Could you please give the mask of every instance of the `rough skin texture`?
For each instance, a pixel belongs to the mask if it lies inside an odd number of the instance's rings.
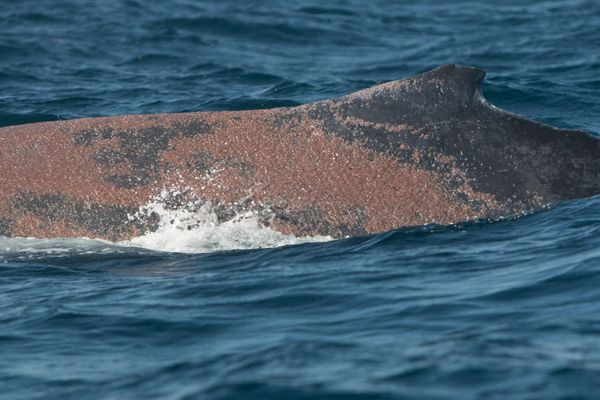
[[[600,192],[600,141],[587,133],[553,128],[494,108],[481,98],[480,85],[485,73],[475,68],[448,65],[405,80],[389,82],[336,99],[290,108],[251,111],[124,116],[21,125],[0,129],[0,235],[40,237],[92,237],[118,241],[158,229],[158,215],[136,212],[164,189],[182,192],[168,201],[173,209],[188,204],[209,204],[222,222],[241,212],[255,211],[263,223],[285,234],[341,237],[374,233],[400,227],[432,223],[445,224],[474,219],[514,216],[563,200],[591,196]]]

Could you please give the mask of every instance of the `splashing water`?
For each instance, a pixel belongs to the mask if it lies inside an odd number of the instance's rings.
[[[285,235],[263,225],[257,212],[247,211],[239,214],[227,221],[220,222],[217,214],[210,203],[198,205],[194,203],[174,209],[166,206],[165,202],[170,198],[179,195],[180,191],[163,191],[160,195],[153,199],[145,206],[139,212],[145,215],[157,214],[160,218],[159,226],[156,231],[119,243],[125,246],[133,246],[162,251],[192,253],[199,253],[223,250],[253,249],[331,240],[332,238],[326,236],[304,237],[296,237],[292,235]]]

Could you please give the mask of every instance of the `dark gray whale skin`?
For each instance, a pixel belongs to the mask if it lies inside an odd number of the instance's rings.
[[[551,127],[493,107],[482,98],[481,86],[485,71],[451,64],[402,80],[389,82],[342,97],[290,108],[228,112],[213,112],[105,117],[14,126],[0,129],[0,234],[5,236],[70,237],[86,236],[111,240],[123,240],[159,229],[162,217],[145,206],[161,193],[166,208],[210,209],[221,223],[249,212],[257,216],[260,223],[286,234],[301,236],[327,235],[335,238],[381,232],[400,227],[434,223],[447,224],[476,219],[516,216],[567,200],[593,196],[600,192],[600,140],[588,133]]]
[[[424,158],[417,164],[424,169],[438,170],[439,166],[431,156],[440,153],[455,158],[475,190],[491,194],[499,201],[513,201],[527,207],[535,208],[540,204],[592,196],[600,192],[600,147],[598,138],[580,131],[561,129],[530,120],[500,109],[486,102],[481,93],[481,84],[486,72],[476,68],[448,65],[413,78],[410,86],[402,91],[402,95],[396,96],[385,90],[369,99],[357,99],[342,106],[336,113],[351,115],[370,121],[395,125],[408,124],[419,129],[410,133],[390,136],[385,130],[362,130],[361,136],[365,136],[367,145],[378,151],[387,152],[408,163],[414,149],[420,150]],[[331,130],[349,140],[357,136],[339,124],[331,123]],[[402,142],[409,146],[409,152],[398,150]],[[427,137],[413,135],[418,131],[428,131]],[[327,113],[317,113],[318,118],[328,120]]]

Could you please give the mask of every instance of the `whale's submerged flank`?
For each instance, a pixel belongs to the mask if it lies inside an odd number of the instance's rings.
[[[488,104],[479,91],[485,72],[477,68],[447,65],[404,80],[392,81],[339,98],[288,108],[232,112],[209,112],[109,117],[22,125],[0,129],[0,235],[10,236],[55,237],[93,237],[119,241],[158,229],[161,217],[145,206],[160,199],[166,209],[210,209],[221,223],[242,214],[252,213],[262,224],[283,233],[298,236],[325,235],[339,237],[379,232],[399,227],[432,223],[445,224],[474,219],[513,216],[564,200],[591,196],[600,192],[600,140],[584,132],[558,129],[509,113]]]

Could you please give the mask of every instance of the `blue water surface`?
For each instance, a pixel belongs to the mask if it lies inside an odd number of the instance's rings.
[[[0,239],[0,399],[596,399],[600,397],[600,197],[570,202],[519,219],[405,229],[368,237],[266,249],[190,254],[169,253],[81,241],[35,242],[29,246]],[[348,93],[384,81],[402,78],[447,63],[474,65],[488,70],[483,95],[497,106],[558,126],[600,133],[600,2],[579,0],[495,1],[273,1],[3,0],[0,10],[0,126],[92,116],[206,110],[230,110],[290,106]]]

